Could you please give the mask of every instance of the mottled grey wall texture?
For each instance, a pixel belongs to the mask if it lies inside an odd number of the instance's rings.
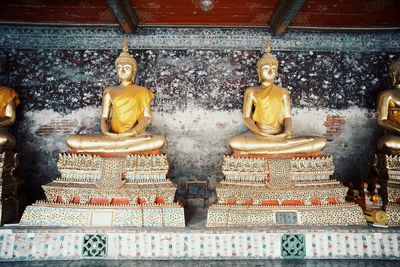
[[[257,84],[256,63],[262,51],[252,50],[218,49],[130,49],[137,61],[140,69],[135,83],[149,88],[156,96],[152,104],[153,120],[149,132],[166,135],[168,144],[164,151],[168,156],[170,164],[170,176],[181,186],[186,179],[209,179],[211,187],[222,178],[221,167],[223,155],[229,153],[226,143],[229,137],[247,131],[241,120],[242,94],[247,87]],[[0,59],[4,65],[4,71],[0,75],[0,83],[14,88],[19,93],[22,103],[18,109],[18,119],[12,130],[18,139],[17,151],[20,155],[21,174],[30,189],[31,200],[42,198],[40,186],[51,181],[58,175],[56,165],[58,153],[68,151],[65,141],[68,134],[100,132],[99,121],[102,90],[107,86],[116,85],[118,81],[114,67],[114,60],[120,54],[118,49],[97,50],[93,49],[22,49],[0,48]],[[386,69],[400,54],[395,52],[303,51],[273,51],[280,63],[279,75],[276,82],[290,91],[292,99],[292,112],[295,129],[294,134],[327,136],[329,141],[324,153],[333,153],[335,160],[336,174],[341,180],[359,179],[365,177],[369,154],[375,152],[376,142],[381,132],[375,121],[375,99],[380,90],[390,88]]]

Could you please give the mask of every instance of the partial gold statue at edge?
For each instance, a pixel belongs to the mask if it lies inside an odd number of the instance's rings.
[[[278,60],[269,52],[271,51],[268,39],[263,56],[257,61],[257,72],[259,79],[260,85],[255,87],[250,87],[245,90],[243,105],[243,117],[244,123],[250,131],[242,135],[232,137],[229,141],[229,147],[236,152],[242,154],[276,154],[299,153],[308,153],[319,152],[326,146],[326,139],[322,137],[314,137],[292,136],[292,127],[290,97],[288,90],[273,84],[278,70]]]
[[[378,144],[378,150],[385,153],[394,154],[398,154],[400,151],[400,58],[389,66],[389,77],[392,85],[395,89],[382,91],[379,95],[377,101],[377,121],[379,125],[385,129],[385,134],[379,139]]]
[[[150,103],[154,95],[149,89],[134,84],[134,80],[138,69],[136,60],[129,54],[127,42],[125,37],[123,50],[115,62],[117,74],[121,83],[119,86],[106,88],[103,93],[101,117],[101,128],[102,134],[78,135],[70,135],[67,140],[67,144],[71,148],[73,152],[100,153],[130,153],[143,152],[162,149],[166,142],[165,136],[153,135],[145,132],[146,127],[151,123],[151,114]]]
[[[16,108],[20,103],[18,95],[13,89],[5,86],[0,86],[0,151],[8,149],[13,149],[15,146],[15,139],[13,135],[8,132],[8,128],[14,124],[16,117]],[[2,69],[2,65],[0,61],[0,73]]]

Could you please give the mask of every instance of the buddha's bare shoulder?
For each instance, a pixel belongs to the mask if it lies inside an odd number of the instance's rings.
[[[15,91],[13,88],[6,86],[0,85],[0,91]]]
[[[390,90],[385,90],[381,91],[378,95],[378,98],[389,97],[400,98],[400,90],[392,89]]]
[[[109,94],[120,89],[119,86],[111,86],[109,87],[108,87],[103,90],[103,94]]]
[[[253,95],[262,90],[260,86],[256,86],[254,87],[250,87],[246,88],[244,94],[248,95],[249,94]]]

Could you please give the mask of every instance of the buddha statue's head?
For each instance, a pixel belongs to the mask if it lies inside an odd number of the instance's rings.
[[[390,80],[392,84],[392,86],[396,86],[396,87],[400,86],[400,58],[399,58],[389,66],[388,72]]]
[[[259,82],[266,81],[268,81],[273,82],[277,74],[279,64],[277,58],[273,55],[271,53],[270,41],[268,37],[266,44],[263,55],[258,61],[256,66],[259,79]]]
[[[130,55],[128,51],[128,47],[126,37],[124,39],[124,43],[122,51],[119,56],[115,61],[115,65],[120,82],[121,81],[132,81],[134,80],[138,70],[137,63],[135,59]]]

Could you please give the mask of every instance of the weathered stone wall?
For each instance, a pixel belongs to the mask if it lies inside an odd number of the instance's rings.
[[[136,83],[149,88],[157,95],[152,104],[153,120],[149,132],[166,135],[169,143],[165,151],[168,155],[171,167],[169,175],[181,185],[185,179],[209,179],[212,188],[221,177],[222,154],[230,153],[225,143],[229,137],[247,131],[241,120],[242,94],[246,87],[257,84],[255,65],[260,56],[265,33],[258,32],[250,37],[258,41],[260,47],[237,47],[229,43],[220,45],[230,39],[225,35],[212,37],[221,43],[210,43],[210,49],[191,43],[181,47],[167,46],[146,48],[142,41],[152,34],[157,37],[158,30],[148,30],[131,40],[130,46],[142,48],[130,50],[138,62],[139,70]],[[13,129],[18,141],[17,149],[20,155],[22,175],[29,187],[32,200],[40,197],[40,186],[57,177],[56,162],[59,152],[67,151],[66,136],[71,133],[92,133],[100,131],[99,122],[102,89],[118,83],[113,61],[119,54],[119,41],[112,47],[105,47],[100,40],[98,49],[82,44],[74,48],[70,43],[51,45],[52,39],[38,45],[24,31],[20,32],[27,41],[31,40],[33,44],[17,43],[13,49],[7,32],[3,29],[6,34],[0,37],[0,57],[5,69],[0,75],[0,83],[15,88],[20,95],[22,103],[18,110],[18,120]],[[374,109],[376,95],[380,90],[389,88],[387,65],[400,55],[400,46],[370,49],[368,41],[379,45],[388,34],[376,35],[372,41],[366,37],[355,43],[364,44],[364,48],[353,50],[348,47],[341,50],[326,44],[341,37],[314,33],[313,36],[323,41],[324,49],[305,45],[304,37],[309,43],[316,42],[305,33],[291,33],[302,42],[297,49],[293,49],[295,40],[280,43],[274,52],[281,64],[277,83],[289,89],[292,99],[292,109],[295,134],[327,136],[329,142],[324,152],[334,154],[337,175],[344,180],[365,177],[369,153],[375,152],[375,143],[381,132],[375,121]],[[114,31],[110,31],[118,37],[112,37],[110,42],[122,37]],[[90,31],[82,37],[96,35],[96,31]],[[248,33],[239,31],[234,34],[239,37]],[[399,38],[398,33],[388,33],[393,38]],[[358,41],[359,35],[354,34],[354,39]],[[346,34],[346,38],[352,38],[351,34]]]

